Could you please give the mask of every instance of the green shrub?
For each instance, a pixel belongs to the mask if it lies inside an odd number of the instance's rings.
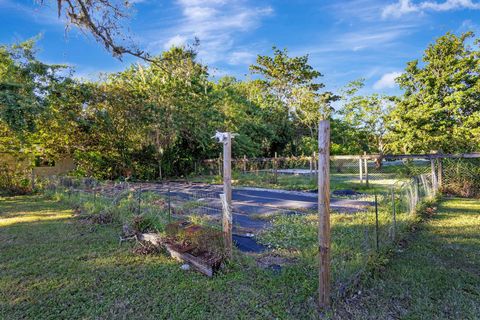
[[[31,180],[27,171],[16,170],[12,170],[6,166],[0,166],[0,194],[9,195],[21,195],[26,194],[32,191],[31,186]]]

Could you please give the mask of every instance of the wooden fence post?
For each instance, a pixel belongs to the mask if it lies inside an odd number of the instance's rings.
[[[368,160],[366,156],[366,152],[364,152],[364,157],[365,155],[364,162],[364,167],[365,181],[367,188],[369,187],[369,183],[368,166]]]
[[[225,139],[223,143],[223,176],[225,204],[225,208],[223,216],[223,228],[225,248],[226,254],[229,259],[232,255],[232,216],[231,211],[232,202],[231,169],[231,141],[232,135],[228,131],[225,135]]]
[[[247,158],[245,154],[243,157],[243,173],[245,174],[247,170],[246,169]]]
[[[327,120],[322,120],[319,124],[318,149],[318,204],[319,226],[318,236],[319,244],[319,308],[326,308],[330,303],[330,122]]]
[[[218,175],[221,176],[222,174],[222,155],[220,152],[218,160]]]
[[[359,161],[358,159],[359,163],[359,178],[360,184],[363,184],[363,160],[360,155]]]
[[[438,189],[438,184],[435,167],[435,160],[434,158],[430,158],[431,166],[431,172],[432,186],[434,197],[437,193]]]
[[[441,191],[442,190],[443,184],[443,167],[442,158],[437,158],[437,169],[438,173],[437,177],[438,183],[438,187]]]
[[[278,167],[277,152],[275,152],[274,157],[274,183],[277,183],[278,175]]]

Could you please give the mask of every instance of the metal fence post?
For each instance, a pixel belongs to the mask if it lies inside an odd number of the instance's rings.
[[[277,183],[278,179],[278,167],[277,156],[277,152],[275,152],[274,157],[274,183]]]
[[[170,224],[171,222],[171,196],[170,183],[168,183],[167,195],[168,207],[168,220]]]
[[[138,192],[137,195],[137,210],[139,216],[141,213],[141,194],[142,192],[141,187],[140,187],[137,192]]]
[[[437,169],[438,173],[437,177],[438,183],[438,187],[441,191],[443,184],[443,167],[442,158],[437,158],[437,164],[438,168]]]
[[[243,173],[245,174],[247,170],[246,168],[247,158],[245,154],[243,157]]]
[[[221,176],[222,176],[222,155],[220,152],[218,160],[218,175]]]

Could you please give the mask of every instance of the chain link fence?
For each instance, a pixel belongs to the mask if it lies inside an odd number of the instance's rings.
[[[405,181],[411,177],[431,172],[430,160],[424,158],[401,160],[389,159],[387,160],[368,155],[363,156],[332,156],[330,163],[331,190],[350,189],[379,189],[386,188],[400,181]],[[232,160],[233,181],[234,185],[293,190],[317,190],[317,169],[318,157],[314,154],[310,156],[290,157],[258,158],[241,158]],[[193,181],[215,183],[221,183],[222,168],[223,162],[222,158],[206,160],[197,165],[196,170],[189,179]]]

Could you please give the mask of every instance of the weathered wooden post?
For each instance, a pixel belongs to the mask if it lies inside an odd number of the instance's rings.
[[[35,189],[35,173],[33,168],[32,167],[31,176],[31,186],[33,192]]]
[[[243,157],[243,173],[245,174],[247,170],[246,168],[247,158],[245,154]]]
[[[277,183],[278,179],[278,167],[277,152],[275,152],[274,157],[274,183]]]
[[[369,185],[369,181],[368,168],[368,157],[366,156],[366,152],[364,152],[364,166],[365,182],[368,189]]]
[[[319,242],[319,308],[326,308],[330,303],[330,171],[330,124],[329,120],[322,120],[319,124],[318,149],[318,204],[319,226],[318,236]]]
[[[363,184],[363,160],[361,156],[360,155],[359,162],[359,176],[360,184]]]
[[[443,184],[443,167],[442,158],[437,158],[437,166],[438,176],[437,174],[438,186],[439,190],[442,190]]]
[[[232,140],[232,134],[229,132],[217,132],[215,136],[220,143],[223,143],[223,195],[220,196],[222,201],[223,209],[223,217],[222,222],[223,232],[225,251],[227,258],[232,258],[232,249],[233,245],[232,234],[232,225],[233,219],[231,211],[232,205],[232,196],[231,173],[231,160],[232,156],[231,152]]]
[[[221,176],[222,174],[222,153],[220,153],[218,159],[217,164],[218,162],[218,175]]]
[[[432,184],[433,194],[434,196],[437,194],[438,190],[438,184],[435,167],[435,159],[432,157],[430,157],[431,167],[431,174]]]

